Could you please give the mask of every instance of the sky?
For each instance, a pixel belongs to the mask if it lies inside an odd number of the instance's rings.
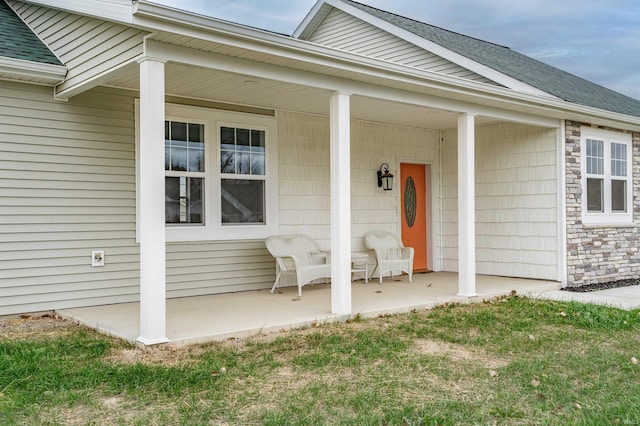
[[[640,1],[636,0],[358,0],[364,4],[463,34],[502,45],[556,67],[634,98],[640,100]],[[221,19],[290,35],[315,4],[315,0],[151,0],[157,3]]]

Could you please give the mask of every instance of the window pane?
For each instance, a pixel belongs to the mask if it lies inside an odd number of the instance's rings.
[[[626,186],[627,182],[623,180],[612,180],[611,185],[611,207],[613,212],[627,212],[626,203]]]
[[[264,154],[259,154],[251,153],[251,175],[265,175],[265,158]]]
[[[247,152],[237,152],[236,155],[236,162],[237,168],[236,173],[241,174],[251,174],[250,165],[250,154]]]
[[[611,143],[611,174],[614,176],[620,176],[624,177],[627,176],[627,147],[625,144]]]
[[[603,179],[599,179],[587,178],[587,210],[590,212],[603,212]]]
[[[189,129],[188,140],[191,142],[204,142],[203,129],[204,131],[204,125],[200,124],[189,124]]]
[[[265,142],[265,133],[264,131],[252,130],[251,133],[251,143],[252,151],[257,148],[258,149],[263,152],[264,152]]]
[[[171,170],[176,171],[187,171],[187,151],[186,142],[171,141]]]
[[[170,165],[171,151],[170,142],[171,141],[167,140],[165,142],[165,170],[170,170]]]
[[[189,172],[204,172],[204,143],[198,143],[190,142],[188,148]]]
[[[264,224],[264,208],[265,188],[264,181],[256,180],[222,179],[221,184],[222,218],[222,224]]]
[[[226,127],[221,127],[221,149],[230,150],[235,150],[235,129]]]
[[[586,142],[586,158],[587,174],[604,174],[604,142],[599,140],[587,139]]]
[[[250,131],[247,129],[236,129],[236,141],[237,149],[240,150],[244,150],[248,151],[250,144],[250,136],[249,138]]]
[[[177,122],[171,122],[171,130],[170,139],[176,141],[176,140],[183,141],[187,141],[187,123]]]
[[[221,173],[235,173],[235,151],[221,151]]]
[[[200,178],[176,177],[165,177],[165,219],[166,223],[180,223],[203,224],[203,187],[204,180]]]

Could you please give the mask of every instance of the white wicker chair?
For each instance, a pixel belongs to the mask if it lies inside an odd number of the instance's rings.
[[[270,253],[276,260],[276,279],[270,293],[273,293],[283,275],[295,275],[297,281],[298,291],[298,295],[302,297],[302,287],[312,281],[322,278],[331,278],[331,266],[327,261],[328,257],[326,253],[321,251],[317,243],[308,236],[300,234],[291,234],[287,235],[276,235],[268,237],[265,243],[267,248]]]
[[[366,247],[375,251],[377,263],[377,269],[380,279],[382,285],[383,275],[388,272],[393,279],[394,271],[406,272],[409,277],[409,282],[413,282],[412,281],[414,250],[412,247],[405,247],[397,235],[389,232],[381,231],[372,231],[365,235],[364,242]]]

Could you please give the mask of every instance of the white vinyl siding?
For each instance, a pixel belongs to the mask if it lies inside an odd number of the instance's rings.
[[[250,241],[167,243],[167,291],[168,297],[182,297],[271,288],[275,279],[275,263],[272,256],[267,251],[263,240]]]
[[[135,193],[134,92],[103,88],[94,89],[67,102],[52,101],[50,88],[0,81],[0,315],[135,301],[139,300],[139,248],[135,239]],[[274,278],[274,264],[262,241],[184,243],[167,245],[167,298],[264,288],[270,288]],[[105,250],[105,267],[91,268],[91,250]]]
[[[397,37],[338,9],[334,8],[309,38],[309,41],[347,51],[413,67],[466,79],[496,85],[492,81],[452,62]]]
[[[81,16],[21,2],[13,0],[9,2],[21,17],[32,29],[58,56],[68,69],[66,80],[56,90],[63,91],[100,75],[132,60],[143,53],[143,38],[147,33],[138,29],[97,19]]]
[[[87,305],[132,301],[138,299],[139,253],[135,240],[135,200],[133,126],[133,99],[120,91],[97,91],[78,96],[68,103],[54,102],[49,88],[0,82],[0,171],[1,175],[0,196],[0,282],[0,315]],[[91,250],[105,250],[107,264],[101,268],[91,268]]]
[[[557,249],[557,179],[556,130],[517,124],[504,124],[477,126],[475,147],[476,157],[475,189],[476,193],[476,273],[483,274],[555,280],[558,276]],[[444,270],[454,271],[458,269],[457,190],[457,135],[455,131],[448,131],[444,133],[443,164],[443,224]]]

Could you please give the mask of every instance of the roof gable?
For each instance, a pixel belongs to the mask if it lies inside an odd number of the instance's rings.
[[[4,0],[0,0],[0,56],[8,58],[54,65],[63,65],[59,59],[53,53],[14,12],[6,3]]]
[[[374,18],[372,22],[376,21],[391,25],[407,38],[416,37],[443,48],[450,52],[519,82],[527,86],[569,102],[613,112],[640,117],[640,101],[614,91],[551,66],[505,47],[450,31],[349,0],[321,0],[295,34],[304,37],[316,30],[321,21],[328,13],[326,6],[333,5],[337,6],[344,5],[354,8]],[[514,90],[525,91],[511,85],[505,84]]]
[[[337,8],[331,8],[319,25],[307,38],[308,41],[363,55],[430,71],[495,85],[500,85],[485,77],[403,39]]]

